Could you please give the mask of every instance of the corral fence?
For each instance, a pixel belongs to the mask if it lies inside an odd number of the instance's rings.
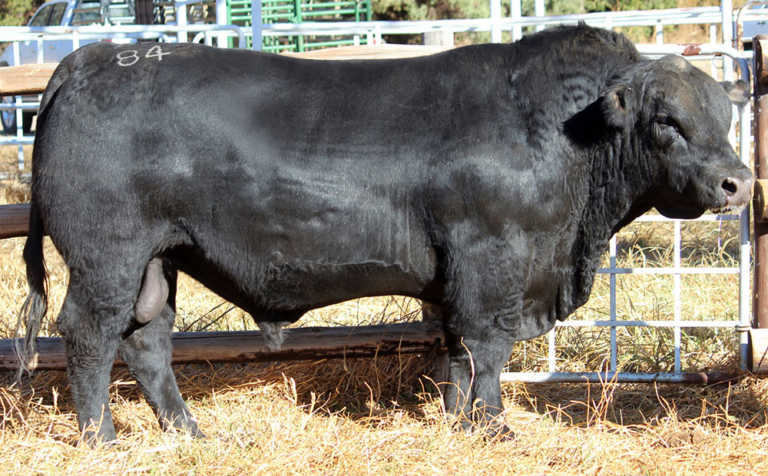
[[[227,0],[227,23],[245,27],[253,31],[254,17],[261,17],[261,22],[265,24],[290,23],[297,24],[307,21],[338,22],[359,22],[372,20],[372,9],[371,0],[328,0],[319,2],[294,0],[262,0],[255,2],[248,0]],[[324,36],[298,35],[287,37],[271,36],[263,39],[262,50],[271,52],[292,51],[301,52],[314,48],[322,48],[362,44],[360,35],[331,32]],[[253,48],[252,40],[255,35],[251,34],[246,47]],[[254,12],[253,5],[261,8],[260,12]]]
[[[673,267],[635,268],[618,266],[616,238],[611,241],[608,267],[598,270],[610,280],[608,320],[569,320],[558,323],[548,335],[547,372],[504,372],[502,381],[564,381],[709,382],[718,377],[704,372],[684,371],[681,361],[681,335],[684,328],[715,328],[731,330],[738,335],[738,353],[741,370],[748,370],[759,358],[755,352],[750,353],[750,335],[756,326],[752,310],[749,210],[739,215],[705,215],[697,220],[707,222],[738,222],[738,267],[682,267],[681,262],[681,221],[650,215],[640,217],[641,222],[671,222],[673,227]],[[138,38],[177,42],[188,34],[195,34],[194,40],[226,48],[235,38],[239,44],[262,45],[261,36],[333,35],[363,35],[369,44],[380,44],[383,34],[425,34],[425,42],[451,46],[454,32],[490,31],[492,41],[500,41],[504,31],[516,39],[524,28],[583,21],[589,24],[606,27],[649,26],[656,28],[656,45],[638,45],[645,55],[682,54],[710,61],[719,76],[730,79],[736,74],[748,83],[752,83],[750,63],[753,54],[730,46],[734,24],[723,8],[707,7],[650,12],[626,12],[561,16],[500,18],[497,13],[488,19],[421,22],[384,22],[268,24],[247,28],[229,25],[143,26],[60,28],[0,27],[0,42],[11,41],[14,49],[23,41],[39,41],[40,49],[45,41],[70,40],[74,49],[85,39],[92,40],[110,36],[133,41]],[[252,360],[270,360],[294,355],[305,358],[377,355],[400,352],[441,352],[444,341],[440,326],[427,322],[368,327],[288,330],[285,347],[289,352],[283,355],[272,354],[263,344],[258,331],[233,334],[205,333],[174,336],[174,362]],[[738,275],[738,311],[733,319],[698,320],[685,318],[680,303],[681,277],[695,274]],[[674,342],[674,363],[672,372],[650,373],[622,372],[618,364],[617,330],[628,327],[671,328]],[[648,274],[673,276],[673,320],[619,319],[617,304],[617,277]],[[597,327],[610,329],[610,349],[605,368],[590,372],[564,372],[557,369],[556,333],[574,327]],[[664,25],[699,24],[709,25],[710,43],[698,45],[663,45]],[[12,108],[17,111],[17,135],[0,141],[0,145],[19,145],[19,168],[24,167],[21,145],[32,143],[34,137],[22,135],[21,112],[38,107],[35,102],[24,102],[21,95],[34,94],[40,90],[3,89],[3,78],[0,74],[0,95],[16,94]],[[752,106],[748,103],[737,108],[738,127],[734,129],[733,140],[743,163],[751,164]],[[27,205],[0,206],[0,238],[22,236],[26,233]],[[41,368],[62,368],[64,364],[61,342],[54,338],[41,338]],[[10,342],[0,342],[0,368],[15,368]],[[756,277],[766,271],[759,260],[768,255],[757,253]],[[767,233],[756,223],[758,240]],[[756,91],[760,89],[763,76],[755,76]],[[763,46],[756,44],[756,57]],[[29,68],[20,73],[34,75]],[[768,123],[758,115],[757,123]],[[755,310],[767,307],[757,304]],[[717,43],[718,32],[723,42]],[[224,346],[221,339],[230,339]],[[356,342],[355,336],[364,336]]]

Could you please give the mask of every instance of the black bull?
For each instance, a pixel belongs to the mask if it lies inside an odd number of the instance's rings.
[[[515,341],[543,334],[587,300],[600,257],[613,233],[653,206],[669,217],[695,217],[704,212],[745,206],[754,180],[727,142],[732,106],[720,85],[679,57],[645,61],[624,36],[580,25],[548,30],[514,44],[472,46],[416,59],[337,62],[308,60],[191,45],[92,45],[67,56],[55,73],[43,99],[34,151],[31,230],[24,252],[31,291],[19,319],[29,327],[20,355],[29,362],[46,302],[41,236],[48,232],[71,272],[67,293],[57,324],[66,344],[68,371],[79,423],[107,440],[115,437],[108,401],[109,374],[117,351],[129,366],[162,424],[199,432],[178,390],[170,363],[176,272],[182,270],[251,314],[274,346],[280,345],[280,327],[313,308],[361,296],[400,294],[420,298],[442,317],[450,349],[449,384],[444,387],[445,406],[465,422],[486,422],[490,432],[504,431],[499,375]]]

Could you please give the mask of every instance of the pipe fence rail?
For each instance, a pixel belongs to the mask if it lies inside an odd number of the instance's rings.
[[[454,33],[473,32],[491,32],[495,29],[512,32],[519,28],[574,24],[583,22],[592,26],[607,28],[616,28],[636,26],[649,26],[658,27],[693,24],[708,25],[723,25],[723,13],[720,7],[696,7],[660,10],[607,12],[561,15],[467,19],[454,19],[423,21],[377,21],[343,22],[306,22],[298,24],[281,23],[254,25],[249,35],[253,35],[253,30],[258,29],[262,36],[303,35],[319,35],[333,33],[344,34],[371,35],[378,39],[383,35],[412,34],[421,34],[432,31],[449,31]],[[768,10],[745,11],[741,16],[739,21],[768,21]],[[518,35],[513,34],[511,39],[519,39]]]

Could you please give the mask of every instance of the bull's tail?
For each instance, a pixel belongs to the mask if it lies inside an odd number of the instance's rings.
[[[47,123],[46,118],[61,86],[70,76],[74,54],[70,55],[61,62],[50,79],[42,98],[38,113],[38,126],[33,153],[32,194],[29,219],[29,231],[23,254],[26,265],[26,271],[29,293],[19,312],[14,337],[14,345],[19,364],[18,380],[25,373],[31,373],[37,366],[36,340],[40,330],[42,322],[47,310],[47,276],[43,251],[44,225],[35,195],[37,171],[43,166],[44,158],[40,153],[39,140],[46,135]],[[26,327],[26,335],[22,338],[22,331]]]
[[[31,204],[29,222],[29,232],[23,254],[25,262],[29,293],[19,313],[15,333],[15,349],[19,362],[19,379],[25,371],[29,373],[35,369],[37,364],[36,339],[40,330],[42,320],[47,310],[47,278],[43,250],[43,240],[44,232],[42,220],[36,203],[33,199]],[[26,327],[26,334],[22,339],[20,335],[23,327]]]

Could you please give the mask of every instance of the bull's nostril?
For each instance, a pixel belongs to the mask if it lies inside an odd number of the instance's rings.
[[[730,178],[726,178],[722,183],[722,187],[725,191],[727,195],[732,195],[736,193],[738,189],[738,185],[736,181],[734,179]]]

